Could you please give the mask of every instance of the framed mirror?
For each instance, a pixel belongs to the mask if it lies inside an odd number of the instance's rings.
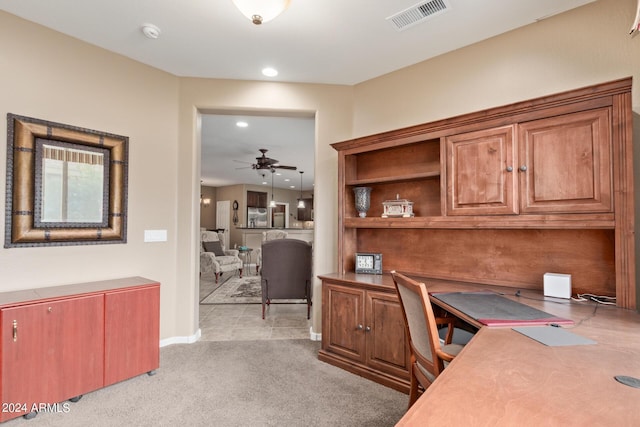
[[[9,113],[7,117],[7,176],[5,248],[32,246],[126,243],[128,148],[128,137],[20,116]]]

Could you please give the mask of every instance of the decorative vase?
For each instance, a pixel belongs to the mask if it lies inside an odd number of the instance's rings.
[[[366,214],[370,207],[370,199],[371,187],[355,187],[353,189],[355,197],[355,207],[358,212],[360,217],[362,218],[366,217]]]

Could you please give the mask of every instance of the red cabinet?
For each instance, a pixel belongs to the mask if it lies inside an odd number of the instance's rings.
[[[159,283],[141,278],[122,279],[33,290],[0,293],[0,399],[2,406],[0,422],[37,411],[40,405],[54,405],[114,383],[156,369],[159,365]]]

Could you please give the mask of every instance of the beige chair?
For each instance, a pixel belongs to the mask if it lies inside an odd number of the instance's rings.
[[[425,284],[414,280],[394,271],[390,271],[396,288],[405,320],[405,324],[409,340],[411,356],[409,408],[414,404],[419,395],[419,386],[426,390],[444,369],[447,364],[453,360],[463,347],[459,344],[451,344],[454,331],[454,318],[436,318],[433,310]],[[444,340],[445,344],[441,345],[438,326],[448,324],[448,330]]]
[[[262,240],[261,244],[264,244],[265,242],[277,239],[286,239],[288,235],[287,231],[275,229],[277,230],[269,230],[262,233]],[[259,270],[262,263],[262,248],[258,248],[256,251],[256,274],[259,274]]]
[[[264,252],[263,258],[264,262],[261,273],[262,303],[262,318],[265,319],[265,304],[270,305],[273,299],[305,299],[307,304],[307,319],[310,319],[310,309],[312,304],[311,293],[312,265],[311,266],[312,252],[311,245],[304,241],[296,239],[276,239],[263,243],[262,248]]]
[[[201,230],[200,259],[200,273],[214,272],[216,284],[221,273],[238,270],[241,278],[242,273],[243,261],[238,257],[239,251],[234,249],[228,250],[224,248],[223,235],[213,231]]]

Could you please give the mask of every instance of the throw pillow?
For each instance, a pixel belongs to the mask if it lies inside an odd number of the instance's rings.
[[[203,242],[203,244],[205,252],[211,252],[215,254],[217,256],[225,256],[225,254],[222,249],[221,242],[219,241],[213,241],[209,242]]]

